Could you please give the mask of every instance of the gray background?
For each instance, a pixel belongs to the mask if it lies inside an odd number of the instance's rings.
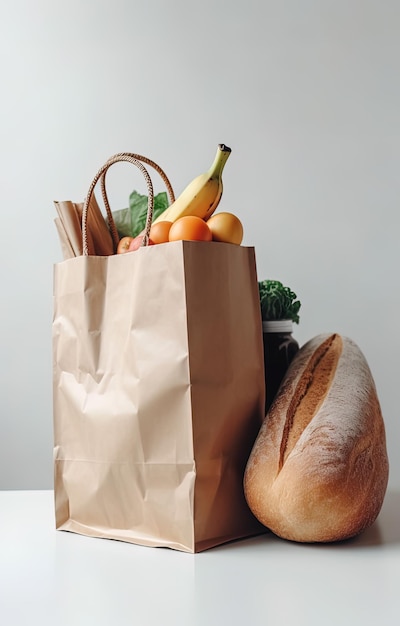
[[[177,192],[211,164],[218,143],[223,142],[233,149],[224,173],[225,192],[220,208],[238,213],[245,227],[244,245],[255,245],[259,278],[277,278],[292,287],[302,301],[301,320],[294,333],[301,344],[320,332],[338,332],[353,338],[365,354],[374,376],[386,424],[391,470],[390,485],[397,489],[400,484],[398,397],[399,393],[399,219],[400,3],[394,0],[235,0],[203,0],[199,4],[186,0],[107,0],[17,0],[1,3],[0,38],[1,236],[0,381],[0,489],[43,489],[52,487],[52,390],[51,337],[53,264],[62,258],[54,223],[53,200],[82,200],[96,171],[110,155],[123,150],[141,153],[157,161],[167,172]],[[113,209],[123,208],[133,187],[145,191],[143,179],[125,164],[109,174],[109,190]]]

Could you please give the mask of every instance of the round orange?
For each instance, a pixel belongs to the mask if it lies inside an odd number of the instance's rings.
[[[173,222],[169,232],[169,241],[185,240],[194,241],[212,241],[212,234],[206,222],[200,217],[188,215],[180,218],[174,222]]]
[[[232,243],[240,245],[243,239],[243,226],[238,217],[231,213],[225,212],[222,212],[213,214],[207,221],[207,225],[211,231],[213,240],[216,241],[228,243]]]
[[[164,243],[169,241],[169,232],[173,222],[165,221],[161,221],[152,224],[150,231],[150,238],[154,244]]]

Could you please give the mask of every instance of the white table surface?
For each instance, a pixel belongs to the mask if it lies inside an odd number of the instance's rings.
[[[400,626],[400,493],[388,491],[381,513],[374,526],[354,540],[332,545],[300,545],[283,541],[270,534],[221,546],[195,555],[159,548],[148,548],[120,542],[86,537],[54,530],[53,491],[2,491],[0,495],[0,624],[7,626],[32,625],[73,626],[123,626],[127,625],[144,626],[232,626],[291,626],[348,626]]]

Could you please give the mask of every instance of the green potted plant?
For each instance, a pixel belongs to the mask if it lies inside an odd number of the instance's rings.
[[[284,376],[293,358],[299,349],[299,345],[292,335],[293,329],[293,323],[299,324],[299,312],[301,304],[296,295],[289,287],[285,286],[278,280],[266,279],[258,282],[263,330],[266,395],[266,404],[265,409],[267,413],[275,397]]]

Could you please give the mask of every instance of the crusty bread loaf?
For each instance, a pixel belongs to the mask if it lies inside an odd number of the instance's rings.
[[[299,542],[329,542],[346,539],[360,533],[374,522],[381,508],[388,483],[388,462],[384,424],[373,378],[365,358],[358,347],[352,340],[336,334],[323,334],[312,339],[302,347],[293,360],[259,432],[247,464],[244,480],[245,495],[250,508],[258,520],[280,537]]]

